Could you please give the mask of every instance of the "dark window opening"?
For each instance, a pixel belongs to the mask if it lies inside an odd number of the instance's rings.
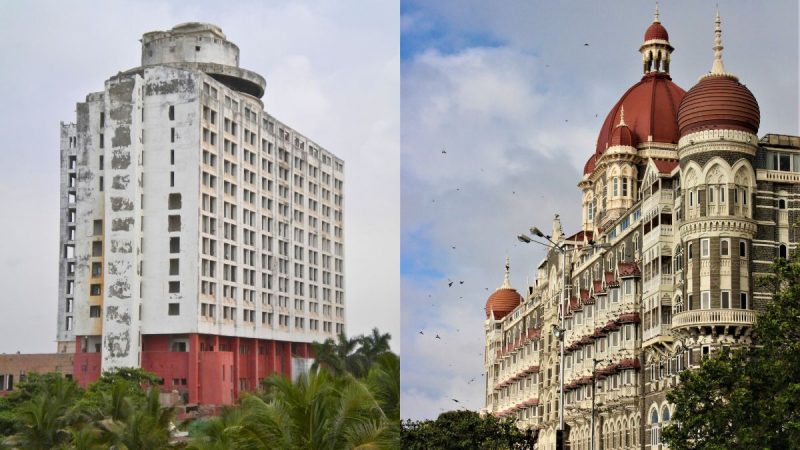
[[[170,275],[179,275],[179,259],[170,259],[169,272]]]
[[[90,306],[89,314],[90,318],[99,318],[101,315],[101,310],[100,306]]]
[[[168,231],[172,232],[175,231],[180,231],[181,227],[181,217],[178,215],[171,215],[169,216],[168,217]]]
[[[168,208],[172,210],[177,209],[181,209],[181,205],[182,203],[181,198],[181,194],[177,193],[171,193],[173,194],[169,194],[168,201]]]
[[[176,303],[170,303],[168,308],[168,312],[170,316],[175,316],[179,315],[180,309],[180,304]],[[186,351],[185,349],[183,350],[178,350],[181,351]],[[182,343],[184,346],[185,348],[185,343]]]
[[[180,251],[180,238],[178,237],[173,237],[169,239],[170,253],[179,253]]]
[[[172,106],[169,106],[169,110],[168,114],[169,116],[169,120],[174,120],[175,118],[175,112],[174,105],[170,105]]]
[[[170,281],[168,287],[169,293],[179,293],[180,291],[180,282],[178,281]]]
[[[101,284],[91,284],[90,287],[90,295],[93,296],[97,296],[101,295]]]

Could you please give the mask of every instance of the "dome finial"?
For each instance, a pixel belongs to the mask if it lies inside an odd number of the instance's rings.
[[[719,10],[717,10],[715,25],[715,44],[713,48],[714,52],[714,59],[711,71],[711,74],[718,75],[724,75],[726,74],[722,59],[722,51],[723,49],[721,35],[721,23]]]
[[[624,119],[624,105],[622,105],[620,111],[620,120],[618,126],[617,124],[618,127],[623,126],[627,126]]]
[[[656,2],[655,11],[654,16],[653,23],[660,23],[660,19],[658,2]]]
[[[510,260],[508,256],[506,256],[505,268],[504,279],[503,283],[500,289],[512,289],[510,282]]]

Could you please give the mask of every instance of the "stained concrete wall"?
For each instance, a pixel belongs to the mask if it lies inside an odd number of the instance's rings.
[[[141,208],[141,198],[143,178],[142,167],[142,130],[141,113],[143,94],[143,80],[138,74],[109,79],[106,83],[105,108],[107,112],[105,122],[108,137],[104,150],[107,177],[111,188],[106,192],[105,199],[104,246],[107,250],[104,274],[102,333],[103,338],[102,369],[107,370],[119,367],[138,367],[140,363],[140,321],[139,306],[141,302],[140,289],[142,280],[139,263],[142,259]],[[124,188],[114,187],[114,180],[131,180]]]

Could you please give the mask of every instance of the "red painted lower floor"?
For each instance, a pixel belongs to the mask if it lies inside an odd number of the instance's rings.
[[[190,334],[186,335],[142,335],[141,369],[157,374],[163,381],[162,391],[169,392],[176,390],[182,394],[188,403],[220,405],[232,404],[241,392],[256,390],[264,379],[273,374],[281,374],[287,377],[292,376],[292,358],[311,358],[310,344],[303,343],[212,335]],[[73,359],[73,378],[83,387],[98,379],[101,373],[101,353],[81,351],[81,336],[76,341],[76,352]]]

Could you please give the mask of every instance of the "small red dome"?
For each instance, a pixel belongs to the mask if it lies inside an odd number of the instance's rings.
[[[660,22],[653,22],[647,29],[644,35],[644,41],[655,40],[660,40],[669,41],[668,31],[662,26]]]
[[[626,91],[608,114],[603,124],[598,137],[596,149],[596,154],[602,154],[608,146],[612,146],[611,138],[615,128],[620,122],[621,110],[624,104],[625,123],[629,126],[634,143],[648,142],[651,137],[653,142],[677,144],[680,137],[677,118],[678,107],[686,92],[674,83],[668,74],[661,72],[652,72],[645,75],[641,80]]]
[[[636,144],[635,139],[630,129],[625,124],[621,124],[614,129],[611,136],[609,140],[609,146],[621,145],[624,146],[635,146]]]
[[[485,308],[487,318],[489,318],[493,311],[495,319],[501,319],[516,308],[522,302],[522,297],[514,288],[498,288],[487,300]]]
[[[693,132],[711,129],[728,129],[744,131],[757,134],[760,123],[760,112],[758,104],[751,91],[734,77],[727,75],[710,75],[702,78],[685,96],[680,104],[678,114],[678,121],[681,137]]]

